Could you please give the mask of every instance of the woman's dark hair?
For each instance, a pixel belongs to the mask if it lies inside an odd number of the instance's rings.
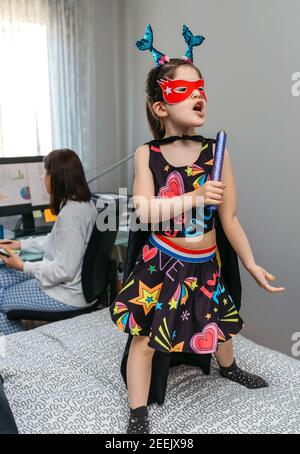
[[[89,202],[91,199],[91,193],[86,180],[82,164],[77,154],[73,151],[69,149],[59,149],[51,152],[44,159],[44,164],[47,175],[51,177],[50,184],[50,207],[53,214],[57,215],[63,206],[70,200],[82,202]]]
[[[161,87],[158,85],[157,80],[161,79],[165,79],[167,77],[174,78],[176,70],[179,66],[186,65],[192,66],[198,73],[200,78],[202,78],[202,75],[199,69],[194,65],[184,60],[185,59],[173,58],[175,59],[170,59],[170,61],[161,66],[153,68],[149,73],[147,77],[146,84],[146,96],[147,94],[146,109],[147,117],[150,129],[155,139],[163,138],[165,134],[165,129],[162,120],[156,116],[152,109],[153,104],[158,101],[163,101],[163,95]]]

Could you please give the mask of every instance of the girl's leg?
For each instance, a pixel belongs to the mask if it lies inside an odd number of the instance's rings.
[[[230,339],[225,342],[221,343],[218,344],[218,351],[215,352],[214,355],[216,358],[219,365],[223,367],[229,367],[232,363],[234,359],[233,347],[232,343],[232,339]]]
[[[213,353],[220,368],[221,375],[225,378],[227,378],[244,386],[251,389],[258,388],[267,387],[268,383],[261,377],[245,371],[238,367],[234,358],[232,339],[230,339],[225,342],[218,344],[218,351]]]
[[[5,334],[10,334],[14,332],[24,330],[23,325],[19,322],[12,321],[7,318],[6,313],[12,310],[28,310],[57,312],[62,311],[74,310],[79,309],[62,303],[50,297],[41,289],[36,279],[33,278],[22,282],[16,285],[10,287],[4,292],[0,306],[0,324],[1,322],[0,330]]]
[[[151,379],[152,363],[153,355],[155,350],[148,346],[149,338],[145,336],[133,336],[128,357],[127,366],[127,383],[130,411],[129,423],[127,429],[127,434],[149,433],[149,425],[147,405]]]
[[[145,336],[133,336],[128,357],[127,366],[127,381],[128,393],[130,408],[134,409],[141,406],[147,406],[149,392],[151,379],[152,361],[153,355],[155,350],[149,347],[148,346],[149,338]]]

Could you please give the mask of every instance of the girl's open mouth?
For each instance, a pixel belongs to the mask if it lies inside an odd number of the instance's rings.
[[[199,114],[203,115],[204,113],[204,103],[201,101],[199,101],[194,105],[193,110]]]

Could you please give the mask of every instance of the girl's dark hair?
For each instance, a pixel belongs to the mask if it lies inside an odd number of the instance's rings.
[[[51,187],[50,192],[50,207],[53,214],[57,215],[62,208],[66,204],[68,200],[72,200],[82,202],[89,202],[91,199],[91,193],[86,180],[82,164],[77,154],[73,151],[69,149],[59,149],[51,152],[44,159],[44,164],[47,175],[49,175],[51,179],[50,183]]]
[[[167,77],[174,78],[176,70],[179,66],[186,65],[192,66],[198,73],[200,78],[202,78],[201,72],[196,66],[191,63],[189,63],[183,59],[175,58],[174,59],[170,59],[170,61],[161,66],[153,68],[149,73],[147,77],[146,84],[146,96],[147,94],[146,109],[147,117],[149,126],[153,135],[155,139],[159,139],[164,137],[165,133],[165,129],[162,120],[153,112],[152,107],[153,103],[159,101],[163,101],[163,95],[161,87],[158,85],[157,80],[161,79],[165,79]]]

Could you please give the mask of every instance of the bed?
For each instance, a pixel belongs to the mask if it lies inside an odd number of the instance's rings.
[[[0,358],[0,372],[4,380],[3,385],[20,433],[48,434],[89,433],[120,434],[126,431],[128,411],[127,390],[121,377],[119,367],[127,336],[116,329],[111,321],[108,309],[103,309],[97,312],[50,324],[29,331],[6,336],[6,355]],[[234,339],[236,358],[240,366],[260,374],[270,382],[270,388],[251,390],[221,377],[213,359],[210,375],[206,376],[197,368],[186,366],[172,367],[169,377],[165,403],[161,407],[153,403],[149,408],[153,433],[181,434],[198,433],[300,433],[300,361],[256,344],[239,334]]]

